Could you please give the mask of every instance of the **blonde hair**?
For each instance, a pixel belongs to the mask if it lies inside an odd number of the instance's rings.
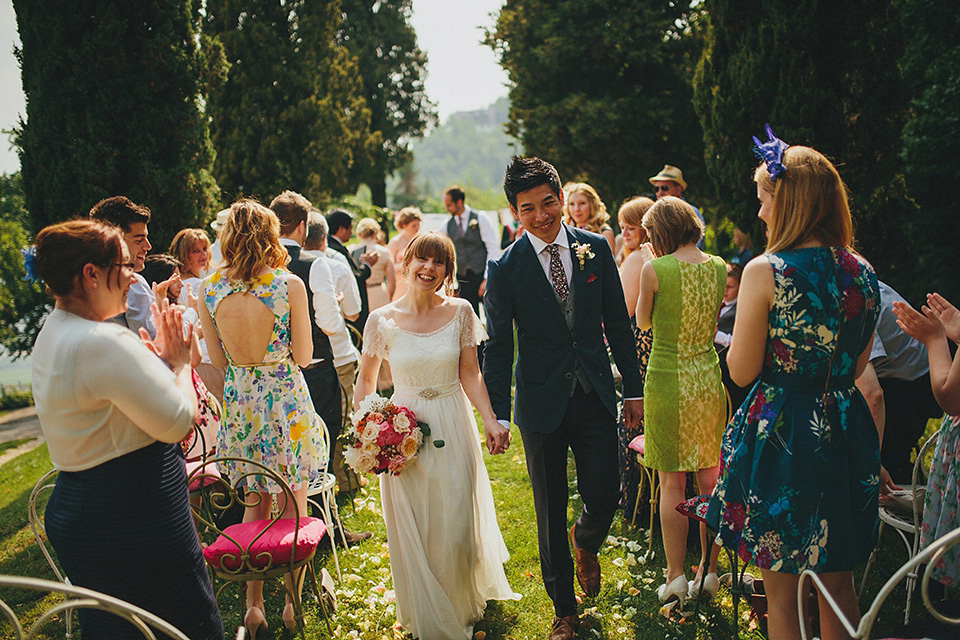
[[[422,220],[422,215],[421,210],[417,207],[404,207],[397,212],[395,216],[395,227],[399,230],[401,230],[414,220]]]
[[[628,200],[622,204],[618,212],[618,223],[621,228],[621,232],[624,224],[637,227],[641,232],[640,244],[648,241],[648,236],[646,231],[642,225],[642,219],[644,215],[655,202],[648,197],[638,196]],[[624,243],[623,250],[623,260],[633,252]]]
[[[771,180],[765,164],[758,166],[754,173],[754,180],[760,188],[772,194],[773,198],[771,219],[768,224],[768,239],[765,251],[769,253],[791,249],[813,238],[826,246],[852,247],[854,242],[852,219],[850,212],[846,187],[835,167],[826,157],[812,148],[801,146],[790,146],[784,152],[782,161],[786,168],[775,183]]]
[[[355,232],[358,238],[365,239],[372,236],[375,237],[380,230],[379,226],[376,221],[370,218],[363,218],[358,222]]]
[[[672,253],[682,246],[698,242],[704,233],[704,225],[690,205],[680,198],[669,196],[665,196],[654,203],[643,216],[642,225],[649,237],[654,250],[657,256],[663,256]]]
[[[290,257],[279,241],[280,222],[276,215],[269,209],[253,199],[242,199],[233,203],[230,208],[230,213],[221,233],[222,252],[224,260],[223,273],[228,280],[239,280],[250,286],[259,272],[265,268],[274,268],[285,267]]]
[[[452,290],[452,286],[456,272],[456,251],[453,243],[447,236],[434,231],[430,231],[426,233],[417,235],[405,249],[401,269],[402,274],[406,277],[409,271],[409,266],[413,259],[432,259],[436,262],[444,264],[445,272],[443,281],[437,285],[437,289],[444,285],[448,295]]]
[[[201,277],[202,274],[190,272],[186,272],[188,255],[197,242],[202,243],[206,251],[208,265],[212,258],[211,248],[211,243],[206,233],[203,229],[195,228],[187,228],[178,232],[173,239],[167,252],[179,261],[181,270],[185,276]]]
[[[590,206],[590,216],[584,224],[582,228],[595,233],[600,233],[604,226],[609,222],[610,218],[605,205],[594,188],[590,185],[586,183],[574,183],[569,185],[569,190],[563,189],[567,192],[563,209],[563,222],[569,225],[576,226],[569,212],[569,199],[576,193],[581,193],[587,196],[587,200]]]

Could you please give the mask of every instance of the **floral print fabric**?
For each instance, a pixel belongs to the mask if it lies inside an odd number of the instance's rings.
[[[921,529],[920,549],[925,548],[937,539],[956,529],[960,524],[960,416],[947,416],[943,420],[928,479]],[[955,546],[943,555],[932,570],[932,576],[947,586],[956,590],[960,588],[960,547]]]
[[[312,481],[325,466],[328,456],[323,431],[326,427],[316,413],[300,369],[294,362],[290,350],[290,311],[286,280],[294,275],[279,269],[257,277],[249,288],[243,282],[226,279],[219,270],[204,281],[204,301],[216,325],[216,308],[223,299],[234,293],[246,293],[256,297],[275,314],[273,332],[262,364],[235,363],[226,352],[228,364],[225,376],[222,426],[217,444],[217,455],[242,457],[259,462],[279,473],[295,490]],[[254,477],[251,488],[261,491],[278,492],[279,488]],[[220,470],[230,478],[243,471],[238,464],[227,462]]]
[[[733,418],[724,435],[721,474],[709,506],[707,521],[719,533],[718,541],[761,568],[796,574],[808,568],[818,572],[849,571],[868,556],[876,541],[880,461],[877,431],[865,402],[854,386],[856,363],[872,336],[879,309],[879,291],[876,277],[870,265],[846,249],[817,247],[768,254],[775,281],[774,303],[770,313],[765,359],[760,379]]]
[[[628,448],[632,440],[643,432],[643,421],[642,416],[637,426],[633,429],[627,428],[621,406],[618,424],[619,453],[618,457],[621,488],[620,508],[624,510],[626,514],[632,517],[636,501],[640,477],[640,468],[636,452]],[[636,344],[641,381],[645,380],[647,366],[653,342],[653,329],[642,331],[636,327],[635,318],[631,317],[631,322]]]

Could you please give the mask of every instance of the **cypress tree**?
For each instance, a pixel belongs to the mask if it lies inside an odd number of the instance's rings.
[[[275,0],[208,0],[203,30],[211,42],[219,43],[231,68],[225,82],[211,90],[208,103],[213,143],[217,153],[214,171],[227,199],[249,194],[266,202],[285,189],[294,189],[318,204],[357,189],[357,166],[366,162],[381,139],[370,132],[370,112],[363,95],[356,62],[333,38],[342,20],[338,0],[299,0],[280,3]]]
[[[219,192],[209,170],[213,157],[205,118],[201,110],[202,79],[210,75],[211,67],[198,50],[196,35],[196,5],[190,0],[156,0],[136,2],[49,0],[42,3],[14,0],[22,48],[17,49],[26,101],[26,121],[21,121],[15,133],[20,155],[25,202],[35,229],[83,213],[105,196],[125,195],[152,208],[151,236],[162,247],[182,227],[203,225],[217,208]]]
[[[906,99],[898,62],[903,49],[902,33],[892,3],[861,0],[708,0],[706,5],[710,20],[706,45],[694,78],[694,103],[703,128],[707,167],[723,212],[757,240],[762,238],[761,224],[755,222],[758,207],[751,178],[757,161],[752,154],[751,134],[760,137],[765,123],[771,123],[777,135],[789,143],[812,146],[833,160],[849,188],[858,245],[883,278],[898,288],[910,258],[910,248],[904,222],[916,209],[906,194],[898,157],[900,129],[906,117]]]
[[[592,184],[613,213],[625,198],[652,190],[647,178],[657,173],[665,163],[680,167],[689,186],[687,194],[694,203],[702,206],[708,185],[703,165],[701,131],[691,103],[691,80],[701,41],[694,27],[700,13],[688,3],[653,0],[506,0],[493,32],[487,33],[487,43],[494,49],[511,80],[508,132],[521,141],[526,153],[541,156],[556,166],[563,180],[584,180]]]
[[[435,107],[426,96],[423,83],[426,70],[427,56],[419,49],[415,32],[409,22],[412,8],[412,0],[385,2],[378,0],[341,0],[344,20],[338,33],[338,40],[357,59],[362,80],[363,94],[371,111],[371,131],[381,134],[381,142],[373,151],[368,163],[357,165],[359,179],[370,187],[373,205],[386,207],[386,178],[411,158],[409,143],[411,139],[422,135],[427,127],[437,120]]]
[[[960,279],[956,262],[944,248],[954,245],[960,236],[960,218],[957,214],[957,204],[960,200],[960,157],[956,149],[956,141],[960,139],[960,74],[956,62],[960,57],[960,13],[944,10],[943,4],[934,0],[907,0],[902,3],[906,45],[902,66],[911,99],[911,114],[902,135],[904,168],[909,192],[919,206],[918,215],[911,220],[909,235],[916,241],[909,257],[915,261],[914,277],[909,288],[912,300],[922,303],[925,292],[938,291],[955,304],[960,304]]]

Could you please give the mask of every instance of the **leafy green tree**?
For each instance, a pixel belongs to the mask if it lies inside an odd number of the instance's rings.
[[[751,175],[757,161],[752,154],[751,134],[761,136],[764,124],[770,122],[778,136],[790,143],[812,146],[833,160],[849,188],[858,244],[881,277],[899,289],[913,255],[904,222],[915,214],[915,206],[906,195],[898,160],[899,136],[906,114],[906,99],[898,62],[903,50],[902,34],[892,3],[861,0],[706,0],[710,23],[707,42],[694,79],[695,104],[703,129],[707,165],[722,212],[747,231],[753,231],[755,243],[762,247],[760,224],[755,224],[757,205]]]
[[[412,0],[395,0],[389,3],[378,0],[340,0],[344,19],[336,38],[358,61],[363,93],[371,113],[371,130],[380,134],[381,140],[367,163],[357,165],[357,176],[371,188],[373,204],[382,207],[387,205],[386,178],[410,159],[409,143],[412,138],[421,136],[427,127],[437,120],[435,107],[426,96],[423,83],[427,58],[417,45],[416,33],[410,24]]]
[[[150,232],[161,247],[183,226],[202,226],[218,208],[219,191],[210,171],[213,156],[206,119],[201,108],[204,81],[217,77],[218,62],[204,56],[197,45],[197,4],[191,0],[156,0],[140,2],[49,0],[42,3],[14,0],[22,47],[17,50],[26,100],[26,121],[21,121],[14,134],[19,151],[25,200],[34,230],[56,221],[86,213],[94,203],[107,196],[124,195],[149,206],[154,214]]]
[[[960,74],[956,62],[960,57],[960,13],[943,10],[943,4],[934,0],[906,0],[902,3],[906,45],[902,65],[911,101],[911,114],[902,134],[904,169],[909,192],[919,206],[919,213],[911,222],[909,235],[916,240],[912,254],[916,267],[910,289],[911,299],[921,302],[923,293],[938,291],[956,304],[960,304],[960,281],[954,261],[944,247],[953,245],[960,236],[960,218],[955,210],[960,198],[960,156],[956,152],[955,141],[960,140],[960,111],[957,106],[960,95]]]
[[[217,153],[214,172],[227,198],[248,195],[267,201],[286,188],[301,192],[317,204],[356,190],[358,167],[365,163],[380,143],[380,136],[370,132],[370,111],[365,101],[356,63],[345,47],[334,42],[341,20],[339,0],[207,0],[203,28],[210,42],[221,45],[230,68],[226,81],[210,91],[208,102],[213,143]]]
[[[43,318],[51,307],[51,301],[40,284],[25,280],[24,260],[20,250],[29,244],[27,229],[29,216],[25,208],[20,173],[10,174],[0,174],[0,344],[12,355],[24,355],[30,352]]]
[[[690,200],[701,205],[707,193],[700,127],[691,103],[690,81],[702,42],[695,27],[701,11],[687,2],[664,2],[660,0],[506,0],[493,32],[487,33],[487,41],[510,76],[510,120],[506,130],[521,141],[527,153],[541,156],[556,166],[563,180],[582,179],[594,185],[609,208],[615,210],[625,198],[652,190],[646,179],[667,163],[681,167],[689,185]]]

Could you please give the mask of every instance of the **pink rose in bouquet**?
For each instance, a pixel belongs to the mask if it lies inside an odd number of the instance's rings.
[[[345,430],[341,437],[344,441],[344,459],[353,470],[359,473],[389,473],[397,474],[415,461],[425,436],[430,434],[426,423],[418,422],[411,409],[399,406],[375,394],[370,394],[360,404],[358,410],[351,416],[353,428]],[[433,444],[438,447],[442,446],[442,440]]]

